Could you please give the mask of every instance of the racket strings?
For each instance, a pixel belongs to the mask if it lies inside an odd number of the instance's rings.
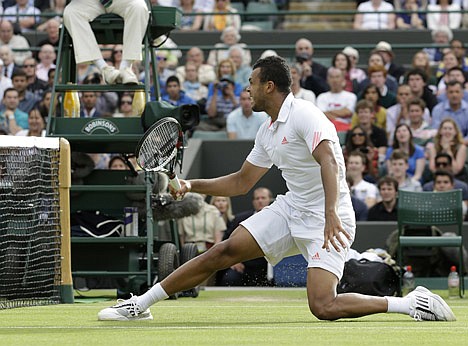
[[[146,167],[154,169],[157,168],[162,168],[168,164],[175,156],[177,152],[176,146],[179,139],[177,124],[165,123],[150,133],[143,144],[140,151],[142,161]]]

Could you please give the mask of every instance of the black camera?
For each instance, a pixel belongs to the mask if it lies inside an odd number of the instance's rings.
[[[310,58],[309,54],[305,53],[303,53],[296,56],[296,62],[301,64],[309,60]]]
[[[225,81],[221,81],[223,82],[219,82],[217,85],[217,88],[220,90],[222,90],[226,88],[228,86],[229,82]]]
[[[359,148],[359,151],[363,153],[363,154],[367,154],[369,153],[369,149],[366,147],[361,147],[363,148]]]

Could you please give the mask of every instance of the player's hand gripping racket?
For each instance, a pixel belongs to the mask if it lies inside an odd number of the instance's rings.
[[[143,170],[148,171],[161,172],[166,173],[169,177],[169,183],[174,190],[179,191],[181,187],[180,183],[175,171],[178,150],[183,150],[183,133],[180,124],[174,118],[166,117],[156,122],[149,128],[141,139],[136,149],[136,159],[138,164]]]

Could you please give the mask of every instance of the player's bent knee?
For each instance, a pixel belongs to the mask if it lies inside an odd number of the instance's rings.
[[[314,316],[320,320],[336,320],[337,318],[333,312],[330,308],[330,304],[326,304],[318,302],[309,302],[309,308],[311,312]]]

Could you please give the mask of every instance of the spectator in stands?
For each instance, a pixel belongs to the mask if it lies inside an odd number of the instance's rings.
[[[463,92],[463,100],[468,103],[468,91],[467,87],[468,85],[466,82],[466,77],[463,71],[460,67],[457,66],[452,68],[448,70],[446,74],[446,78],[447,82],[453,81],[457,81],[461,83],[464,87]],[[446,91],[445,89],[439,93],[437,99],[439,103],[447,100]]]
[[[18,109],[19,102],[18,93],[17,89],[11,88],[7,88],[4,93],[4,96],[2,102],[2,110],[0,113],[0,124],[6,128],[10,133],[14,135],[19,131],[23,129],[28,129],[28,114]]]
[[[368,61],[368,65],[367,72],[371,68],[378,66],[385,66],[385,63],[382,54],[374,51],[369,56]],[[397,80],[391,75],[387,73],[386,75],[385,84],[390,91],[396,93],[397,88],[398,84]],[[362,81],[362,82],[355,86],[355,93],[360,94],[365,87],[370,83],[370,75]]]
[[[27,79],[28,87],[27,85],[27,90],[35,95],[38,99],[42,98],[43,93],[48,87],[47,82],[42,80],[38,79],[36,73],[36,67],[37,63],[34,58],[31,57],[24,60],[23,69],[26,75]]]
[[[58,48],[59,44],[60,34],[60,28],[61,22],[58,20],[53,18],[49,20],[48,20],[46,24],[45,31],[47,33],[47,37],[39,42],[39,43],[36,45],[40,47],[46,44],[50,44],[52,46],[56,48]]]
[[[0,59],[0,102],[2,101],[4,93],[5,90],[13,86],[10,78],[4,75],[4,70],[5,68],[4,63],[2,59]],[[1,54],[1,47],[0,49],[0,56]]]
[[[364,89],[362,95],[362,99],[370,102],[373,106],[372,119],[371,118],[372,124],[385,131],[386,127],[386,109],[381,106],[380,101],[381,97],[379,88],[373,84],[368,84]],[[351,126],[353,127],[357,125],[360,121],[357,111],[353,115],[351,119]]]
[[[88,118],[93,117],[101,117],[101,114],[98,112],[96,107],[97,103],[97,93],[93,91],[84,91],[81,95],[80,117],[84,117]]]
[[[230,26],[223,30],[220,38],[222,42],[215,44],[214,49],[210,50],[208,58],[207,63],[213,66],[217,66],[223,60],[227,59],[229,56],[229,48],[235,45],[242,47],[244,50],[244,64],[250,65],[251,61],[251,54],[246,44],[244,43],[240,43],[241,36],[236,28]]]
[[[388,74],[394,77],[398,83],[401,83],[406,70],[403,66],[397,65],[394,61],[395,55],[392,49],[392,47],[388,42],[384,41],[380,41],[375,47],[374,51],[379,52],[384,60],[384,65],[386,69]]]
[[[171,76],[167,79],[165,87],[166,91],[164,95],[162,96],[162,100],[168,102],[174,106],[179,106],[187,104],[195,104],[196,102],[188,96],[185,93],[181,88],[180,82],[176,76]]]
[[[128,170],[129,168],[123,157],[119,155],[115,155],[109,160],[108,167],[111,170]]]
[[[230,0],[217,0],[214,5],[211,12],[214,14],[206,16],[205,15],[203,27],[203,30],[208,31],[223,31],[228,27],[232,27],[238,31],[240,30],[241,26],[241,19],[236,9],[232,8],[230,4]],[[218,14],[220,13],[231,13],[229,14]]]
[[[368,208],[366,204],[351,194],[351,200],[355,215],[356,221],[367,221],[368,213]],[[353,184],[351,177],[348,174],[346,178],[347,180],[348,186],[350,189]]]
[[[232,207],[231,199],[230,197],[220,196],[211,196],[209,204],[214,206],[217,208],[221,215],[226,225],[227,229],[231,226],[230,225],[234,218]]]
[[[468,175],[465,167],[465,163],[467,158],[467,149],[464,143],[464,140],[459,128],[455,120],[451,118],[446,118],[441,121],[434,139],[434,143],[432,145],[428,145],[429,161],[429,169],[433,172],[437,169],[436,164],[436,156],[440,153],[447,153],[451,158],[451,172],[459,179],[463,181],[468,181]]]
[[[196,244],[199,252],[200,253],[204,252],[215,244],[221,241],[226,230],[226,224],[218,209],[214,206],[204,202],[201,209],[197,214],[183,218],[177,220],[181,245],[188,243],[192,243]]]
[[[9,21],[13,23],[18,23],[22,33],[23,32],[33,31],[35,26],[40,22],[40,17],[41,11],[37,8],[32,5],[29,0],[16,0],[16,5],[5,8],[3,20]],[[23,16],[27,14],[29,16]]]
[[[194,63],[197,68],[198,78],[199,82],[203,84],[203,85],[207,85],[212,82],[216,79],[216,74],[215,70],[213,66],[205,63],[203,51],[198,47],[192,47],[187,51],[186,56],[186,62],[190,62]],[[176,70],[176,74],[182,84],[185,79],[185,70],[184,66],[179,66]]]
[[[423,101],[419,98],[413,98],[411,92],[411,88],[406,84],[401,84],[398,88],[396,97],[397,103],[387,109],[386,123],[386,127],[387,135],[389,139],[389,143],[391,146],[394,132],[396,125],[403,123],[410,124],[411,121],[408,108],[409,108],[408,102],[412,99],[419,100]],[[431,118],[429,110],[426,106],[423,111],[423,117],[422,121],[427,122],[425,123],[430,126]],[[416,126],[416,121],[412,124]]]
[[[166,50],[158,50],[155,55],[157,62],[157,73],[161,95],[165,95],[166,91],[166,83],[167,79],[175,74],[175,70],[168,66],[168,60],[169,52]],[[151,86],[152,92],[152,100],[157,99],[154,93],[153,86]],[[143,78],[147,78],[146,77],[143,72]]]
[[[41,14],[44,15],[42,20],[42,24],[38,25],[36,29],[39,31],[46,31],[48,23],[51,20],[57,21],[62,24],[62,19],[67,0],[54,0],[48,3],[53,5],[49,8],[44,9]],[[50,16],[44,16],[48,14],[56,14],[56,16],[51,18]]]
[[[111,56],[110,58],[113,66],[117,69],[121,68],[120,67],[120,63],[122,62],[123,50],[123,45],[119,44],[117,44],[113,46]]]
[[[118,82],[125,84],[138,84],[138,79],[132,69],[132,65],[134,61],[141,61],[142,43],[147,28],[149,15],[148,7],[145,0],[113,0],[112,2],[106,1],[108,7],[104,7],[101,3],[93,0],[78,1],[74,0],[69,3],[66,7],[63,16],[64,23],[73,40],[76,63],[93,62],[100,70],[104,77],[104,81],[108,84],[114,84]],[[93,32],[89,23],[100,15],[106,13],[114,13],[121,16],[124,20],[123,49],[123,59],[118,70],[106,63],[99,48]]]
[[[431,31],[431,35],[433,44],[437,46],[441,46],[448,45],[451,40],[453,39],[453,35],[452,31],[449,27],[445,25],[446,26],[440,26],[435,28]],[[428,54],[431,65],[436,65],[442,60],[443,52],[443,48],[437,47],[433,47],[429,48],[424,48],[424,51]]]
[[[236,69],[235,79],[236,83],[240,84],[244,88],[249,85],[249,80],[252,69],[250,65],[245,62],[246,59],[245,54],[245,50],[239,45],[234,45],[229,48],[228,53],[228,58],[234,62]]]
[[[221,96],[221,89],[216,89],[216,83],[220,81],[220,79],[226,77],[230,80],[234,80],[234,93],[238,97],[243,89],[239,83],[235,82],[236,72],[236,67],[234,63],[231,59],[228,58],[221,61],[218,65],[216,69],[216,74],[217,80],[216,80],[208,85],[208,98],[210,98],[214,93],[218,93],[218,96]]]
[[[411,96],[414,98],[421,98],[426,104],[426,106],[431,113],[437,103],[437,99],[430,89],[427,84],[427,76],[422,69],[413,69],[407,72],[407,83],[411,90]]]
[[[353,82],[350,75],[351,65],[351,61],[349,57],[345,54],[342,52],[337,52],[332,59],[332,66],[341,70],[343,74],[345,82],[344,90],[349,92],[353,92]]]
[[[131,94],[127,93],[126,92],[121,98],[119,102],[119,111],[113,114],[113,117],[126,117],[135,116],[135,115],[132,108],[133,98]]]
[[[235,83],[232,77],[228,76],[223,77],[217,82],[214,83],[214,89],[216,89],[211,96],[208,97],[207,104],[207,109],[208,119],[202,120],[200,124],[197,128],[198,130],[213,131],[225,130],[226,124],[226,119],[229,113],[239,106],[239,100],[235,93]]]
[[[27,50],[25,51],[19,51],[13,52],[15,64],[22,66],[25,58],[33,56],[30,50],[30,45],[25,37],[21,35],[15,35],[14,32],[13,24],[8,21],[4,20],[0,22],[0,46],[7,45],[12,49],[16,49]]]
[[[184,31],[197,31],[201,29],[203,22],[203,16],[199,14],[200,15],[186,15],[189,14],[200,12],[194,8],[195,0],[180,0],[180,4],[178,7],[183,13],[181,20],[180,29]]]
[[[363,179],[364,172],[367,166],[367,160],[366,155],[359,151],[354,151],[349,154],[348,159],[346,163],[346,169],[349,176],[353,184],[350,188],[351,194],[365,203],[369,209],[377,202],[378,194],[377,187],[373,184],[368,182]]]
[[[328,90],[328,85],[326,84],[327,74],[327,68],[321,64],[313,60],[314,49],[311,41],[305,38],[299,38],[295,44],[295,62],[300,65],[302,69],[301,84],[303,88],[313,91],[316,96]]]
[[[36,68],[36,74],[38,78],[47,81],[48,79],[48,71],[52,68],[57,68],[54,62],[56,58],[55,50],[53,46],[48,44],[44,44],[40,49],[38,57],[39,57],[39,63]]]
[[[409,176],[407,172],[409,167],[408,157],[407,153],[399,149],[395,149],[392,153],[389,160],[389,175],[398,181],[398,189],[417,192],[422,191],[422,187],[420,182],[416,180]]]
[[[386,109],[390,107],[396,103],[396,90],[394,91],[389,89],[386,84],[387,75],[387,71],[383,65],[377,65],[369,67],[368,72],[369,80],[371,84],[375,85],[378,89],[380,94],[379,103],[382,106]]]
[[[268,116],[265,112],[254,112],[252,109],[252,103],[249,92],[244,89],[241,93],[239,100],[240,106],[228,114],[226,124],[227,135],[229,139],[255,139],[259,127],[267,120]]]
[[[432,141],[437,131],[430,126],[431,119],[429,115],[429,112],[423,100],[418,98],[408,100],[408,110],[409,126],[413,135],[413,139],[415,144],[425,147],[430,141]],[[429,120],[426,122],[426,113]]]
[[[46,119],[48,118],[50,106],[51,106],[52,92],[50,89],[48,89],[43,93],[42,98],[38,105],[38,108],[43,118]],[[56,116],[60,116],[60,112],[55,112]],[[54,106],[56,106],[55,103]],[[57,95],[56,98],[57,100]]]
[[[37,96],[33,93],[27,90],[28,86],[28,81],[26,73],[22,70],[18,70],[13,74],[12,78],[12,82],[13,86],[18,92],[18,97],[19,103],[18,108],[24,112],[27,113],[37,106],[38,102],[40,101],[40,97]]]
[[[317,98],[316,105],[329,119],[335,126],[338,131],[346,131],[350,129],[351,118],[353,114],[357,99],[356,95],[354,93],[343,90],[345,83],[345,79],[342,70],[334,67],[328,68],[327,81],[330,87],[330,91],[320,94]]]
[[[375,180],[378,176],[379,172],[378,169],[379,151],[373,144],[364,128],[359,125],[354,127],[347,133],[346,138],[345,145],[343,149],[343,155],[346,162],[350,152],[357,151],[361,152],[366,155],[367,162],[367,166],[364,172],[364,176],[367,181]]]
[[[197,66],[192,62],[188,61],[185,65],[185,80],[182,84],[182,88],[185,92],[187,96],[194,100],[200,107],[200,110],[204,115],[205,111],[205,107],[207,99],[208,93],[208,88],[199,81]]]
[[[395,129],[392,146],[387,149],[385,160],[386,164],[387,172],[390,172],[390,158],[393,151],[399,149],[408,155],[408,166],[407,173],[413,180],[421,180],[425,168],[426,162],[424,148],[418,145],[414,144],[413,136],[411,130],[407,124],[398,124]]]
[[[4,64],[3,72],[3,76],[5,76],[11,79],[14,72],[17,71],[20,67],[15,64],[14,59],[13,52],[12,50],[9,46],[5,45],[0,47],[0,57],[2,60]]]
[[[460,67],[456,56],[452,50],[447,50],[446,52],[445,50],[443,57],[442,62],[444,66],[444,69],[438,70],[436,73],[436,77],[437,77],[439,81],[437,85],[437,94],[439,94],[444,91],[445,91],[446,86],[446,82],[448,82],[448,77],[446,73],[448,70],[454,67]]]
[[[437,0],[437,4],[429,4],[427,7],[427,13],[426,17],[427,23],[427,29],[433,30],[441,26],[447,26],[451,29],[457,29],[461,27],[462,16],[460,4],[456,3],[451,0]]]
[[[267,278],[267,262],[263,257],[236,264],[225,270],[218,272],[217,277],[217,284],[221,286],[266,286],[269,284]],[[228,239],[231,234],[237,227],[240,223],[249,217],[258,212],[273,202],[273,194],[268,188],[260,187],[253,190],[252,202],[253,209],[242,212],[236,215],[224,235],[223,240]]]
[[[373,145],[378,149],[379,153],[379,165],[382,160],[383,162],[387,148],[387,138],[385,130],[376,126],[374,123],[375,113],[375,107],[373,103],[366,99],[364,99],[357,102],[355,109],[357,119],[357,123],[353,125],[352,124],[353,128],[358,125],[365,130]]]
[[[445,51],[444,54],[448,51],[451,51],[457,59],[457,63],[452,65],[460,67],[464,73],[468,73],[468,58],[466,55],[466,51],[463,42],[454,38],[450,43],[450,50]],[[447,68],[442,60],[437,66],[436,77],[440,78],[443,75],[451,68]]]
[[[429,87],[430,88],[436,90],[437,80],[437,78],[433,75],[429,58],[429,56],[426,51],[421,50],[421,51],[416,52],[413,56],[411,65],[412,69],[420,69],[424,72],[427,77],[428,82],[427,83]],[[407,75],[405,78],[407,83]]]
[[[453,175],[452,164],[452,158],[448,153],[442,152],[437,154],[434,161],[435,163],[435,171],[444,170],[449,172]],[[454,180],[454,187],[457,189],[461,189],[463,194],[463,200],[468,200],[468,184],[464,181],[460,180],[455,177]],[[432,180],[423,185],[423,191],[434,191],[434,181]]]
[[[296,99],[297,98],[307,100],[315,104],[316,102],[316,97],[314,93],[310,90],[305,89],[301,87],[301,82],[302,68],[297,64],[292,64],[294,65],[290,65],[291,77],[292,82],[291,87],[291,91]]]
[[[423,13],[418,13],[419,7],[417,0],[403,0],[403,10],[412,11],[407,13],[398,13],[396,16],[396,27],[399,29],[425,29],[425,19]]]
[[[28,117],[28,129],[24,129],[19,131],[14,135],[18,136],[25,136],[46,137],[46,124],[45,120],[38,109],[34,108],[29,112]]]
[[[437,170],[434,174],[434,185],[433,183],[434,192],[440,192],[451,191],[455,189],[455,182],[454,177],[452,173],[446,170]],[[463,200],[462,208],[463,210],[463,216],[465,217],[467,213],[468,207],[468,200]]]
[[[463,136],[465,144],[468,144],[468,103],[463,100],[463,86],[457,81],[448,82],[446,90],[447,100],[436,105],[432,111],[432,128],[438,129],[444,118],[449,117],[455,120]]]
[[[387,30],[395,28],[395,18],[394,9],[393,5],[385,1],[381,0],[370,0],[360,4],[357,9],[357,13],[354,20],[354,29],[365,30]]]
[[[110,117],[116,111],[118,104],[119,95],[115,92],[111,91],[107,91],[105,92],[96,92],[97,98],[96,106],[97,112],[101,116],[106,117]],[[102,76],[99,72],[95,72],[85,77],[82,84],[93,84],[98,85],[103,84]]]
[[[393,178],[389,176],[384,176],[379,180],[377,184],[380,196],[382,200],[369,209],[368,216],[368,221],[397,221],[397,202],[398,182]]]
[[[357,67],[357,65],[359,61],[359,54],[358,50],[350,46],[348,46],[344,48],[342,52],[348,56],[350,60],[351,66],[349,73],[350,73],[350,78],[354,83],[358,84],[364,80],[365,78],[366,80],[366,75],[365,71]]]

